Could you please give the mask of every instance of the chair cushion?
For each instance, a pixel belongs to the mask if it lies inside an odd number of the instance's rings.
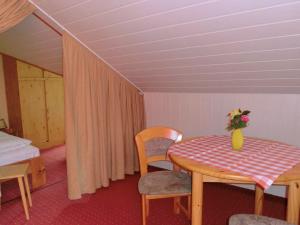
[[[166,138],[158,137],[159,138],[155,138],[148,140],[145,144],[146,153],[147,157],[158,155],[166,154],[166,152],[168,149],[170,145],[174,143],[174,140]]]
[[[142,194],[152,195],[169,194],[178,194],[191,193],[191,177],[187,174],[182,172],[172,171],[157,171],[155,172],[151,172],[146,174],[140,178],[138,185],[139,192]]]
[[[293,225],[281,220],[272,218],[264,216],[260,216],[252,214],[238,214],[231,216],[229,220],[229,225]]]

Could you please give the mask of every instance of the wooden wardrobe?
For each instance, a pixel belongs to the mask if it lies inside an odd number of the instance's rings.
[[[17,117],[21,120],[21,124],[17,124],[15,130],[22,130],[16,135],[32,140],[33,145],[42,149],[58,145],[63,144],[65,140],[64,129],[64,89],[62,76],[32,65],[16,60],[15,63],[10,62],[10,67],[14,64],[16,76],[13,82],[17,82],[13,91],[7,83],[7,64],[6,60],[11,61],[11,57],[4,56],[3,61],[6,85],[6,91],[8,106],[8,113],[10,125],[12,119],[15,123]],[[11,115],[10,104],[12,100],[15,104],[19,105],[19,115]],[[17,99],[10,99],[9,95],[12,92],[18,92]],[[12,72],[13,68],[10,68],[9,76],[11,76],[8,80],[13,79]]]

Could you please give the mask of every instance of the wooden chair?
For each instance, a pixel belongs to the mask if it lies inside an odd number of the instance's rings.
[[[21,196],[26,217],[27,220],[29,220],[29,215],[28,208],[25,191],[26,190],[28,201],[30,207],[32,206],[32,202],[31,198],[30,191],[27,174],[29,166],[29,164],[28,163],[25,163],[21,164],[11,165],[5,166],[1,166],[0,169],[0,181],[4,181],[12,179],[17,179],[18,181],[19,186],[21,194]],[[25,189],[24,187],[24,183],[25,181]],[[24,182],[23,181],[24,178]]]
[[[165,170],[163,171],[148,172],[148,164],[152,162],[166,160],[166,151],[170,145],[181,140],[183,135],[180,132],[170,128],[164,127],[152,127],[142,131],[135,136],[139,159],[141,177],[138,184],[139,191],[142,197],[142,224],[146,225],[146,218],[149,214],[149,200],[153,199],[168,198],[174,198],[174,212],[179,213],[181,209],[188,217],[190,220],[191,210],[191,177],[186,173],[181,172],[176,168],[172,171]],[[182,207],[179,196],[188,196],[188,208]]]

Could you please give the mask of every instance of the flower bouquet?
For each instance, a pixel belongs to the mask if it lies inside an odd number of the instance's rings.
[[[251,112],[249,110],[245,110],[243,111],[240,109],[235,109],[227,115],[229,117],[229,121],[227,127],[225,128],[229,131],[232,131],[232,148],[236,150],[240,150],[242,148],[243,144],[243,134],[241,129],[247,127],[249,120],[249,116],[247,115]]]
[[[227,115],[229,117],[229,121],[226,129],[229,131],[236,129],[239,129],[247,127],[249,120],[249,116],[247,115],[251,112],[248,110],[243,111],[240,109],[235,109]]]

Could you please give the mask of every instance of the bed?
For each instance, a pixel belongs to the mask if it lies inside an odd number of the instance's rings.
[[[27,139],[21,138],[7,134],[7,133],[0,131],[0,166],[25,162],[29,162],[29,172],[32,176],[32,187],[35,188],[39,187],[46,183],[46,178],[45,167],[42,159],[40,155],[39,149],[31,145],[31,141]]]

